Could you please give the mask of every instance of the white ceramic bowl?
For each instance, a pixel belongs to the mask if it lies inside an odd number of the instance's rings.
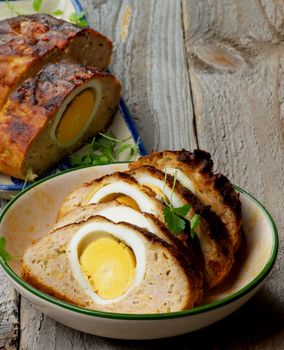
[[[274,264],[278,248],[278,237],[276,228],[272,218],[265,208],[249,194],[243,190],[236,187],[240,194],[242,205],[242,215],[245,235],[232,272],[229,279],[223,284],[205,297],[202,305],[187,311],[163,314],[125,314],[98,312],[74,306],[54,298],[38,290],[25,282],[20,276],[20,260],[12,259],[10,263],[6,265],[0,257],[0,263],[12,285],[41,311],[56,320],[75,329],[89,333],[106,337],[125,339],[150,339],[174,336],[193,331],[209,325],[227,316],[238,308],[254,295],[261,286]],[[123,163],[102,166],[90,167],[70,171],[41,181],[21,193],[6,206],[0,217],[0,235],[5,236],[7,240],[7,248],[10,253],[16,256],[22,256],[25,249],[34,241],[46,235],[55,222],[57,212],[65,196],[73,189],[85,182],[114,171],[127,169],[127,164]]]

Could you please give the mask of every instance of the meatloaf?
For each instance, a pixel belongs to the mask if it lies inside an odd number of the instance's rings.
[[[66,59],[82,64],[92,66],[98,69],[105,69],[110,62],[112,51],[112,44],[110,40],[101,34],[90,28],[85,28],[79,27],[60,19],[44,14],[34,14],[32,15],[22,16],[0,21],[0,110],[11,92],[21,83],[28,78],[34,76],[44,65]]]
[[[118,106],[121,87],[119,81],[111,74],[73,63],[62,61],[62,62],[45,66],[35,77],[27,80],[12,93],[0,115],[0,172],[19,178],[32,178],[40,174],[63,157],[81,146],[87,139],[106,127],[110,122]]]

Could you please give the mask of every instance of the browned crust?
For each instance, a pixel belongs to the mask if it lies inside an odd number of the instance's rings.
[[[176,180],[175,188],[175,192],[187,201],[192,207],[195,213],[201,215],[202,219],[208,223],[211,238],[216,241],[228,241],[228,234],[227,230],[225,226],[221,220],[215,213],[211,211],[209,207],[202,204],[200,200],[189,190],[184,187]],[[148,174],[160,179],[160,180],[164,181],[165,176],[163,172],[149,165],[146,165],[135,168],[127,173],[132,174],[138,171],[147,172]],[[166,179],[167,185],[171,188],[173,188],[174,182],[174,177],[168,174]],[[229,252],[225,252],[226,256]],[[228,243],[225,244],[228,245]]]
[[[98,71],[92,68],[64,61],[63,62],[48,65],[41,70],[35,78],[31,78],[25,81],[10,97],[0,116],[0,171],[9,175],[20,178],[25,178],[23,165],[27,151],[39,135],[52,119],[63,102],[73,90],[90,80],[95,78],[100,79],[112,79],[114,83],[120,91],[120,84],[112,74]]]
[[[213,162],[210,153],[202,150],[194,150],[192,153],[183,149],[182,151],[176,152],[178,161],[185,163],[190,166],[194,168],[199,167],[200,173],[206,176],[211,183],[213,183],[214,188],[219,192],[223,199],[224,203],[230,207],[235,214],[239,222],[241,221],[241,205],[238,193],[236,192],[228,178],[221,174],[220,173],[214,174],[213,169]]]
[[[174,151],[166,150],[162,152],[155,152],[147,156],[141,157],[136,161],[129,165],[130,169],[133,169],[142,165],[151,165],[158,168],[168,162],[174,161],[179,169],[185,169],[188,174],[192,174],[197,176],[190,179],[195,180],[195,184],[200,186],[201,192],[204,190],[209,191],[217,200],[221,202],[225,209],[231,213],[233,229],[231,233],[231,237],[235,252],[237,250],[240,244],[241,232],[241,204],[239,199],[239,195],[235,190],[230,181],[223,175],[218,173],[216,175],[213,171],[213,162],[209,153],[201,150],[195,150],[192,152],[182,149],[181,151]]]
[[[110,182],[122,180],[121,181],[129,183],[131,185],[139,186],[143,191],[145,193],[149,196],[153,198],[153,200],[157,201],[157,205],[159,202],[155,197],[155,193],[149,188],[145,186],[139,185],[139,184],[130,174],[123,172],[116,172],[111,174],[105,175],[88,183],[87,183],[83,186],[90,187],[95,187],[102,184],[102,185],[110,183],[109,179],[112,181]]]
[[[27,77],[29,70],[40,64],[40,62],[44,61],[44,57],[53,55],[61,57],[65,55],[64,51],[76,36],[80,36],[87,35],[98,38],[101,44],[111,53],[112,49],[112,43],[109,39],[92,29],[79,27],[65,21],[46,14],[34,14],[32,15],[26,15],[0,21],[0,107],[5,100],[7,93],[15,88],[17,84]],[[105,67],[98,67],[102,69],[106,68],[108,61]]]
[[[190,239],[187,234],[183,234],[178,237],[172,234],[165,225],[152,214],[146,213],[141,213],[147,217],[150,217],[165,235],[171,241],[173,246],[176,247],[177,251],[184,256],[187,260],[187,264],[190,265],[189,270],[194,270],[198,278],[199,284],[199,288],[203,288],[205,271],[204,261],[202,253],[200,247],[198,239]]]
[[[175,192],[189,204],[191,205],[195,213],[200,215],[203,234],[206,234],[210,240],[216,242],[216,247],[218,247],[218,256],[212,256],[212,260],[206,259],[205,266],[205,270],[209,269],[215,274],[213,280],[205,278],[206,286],[208,288],[212,288],[220,284],[228,275],[233,264],[234,259],[233,256],[233,247],[229,238],[228,232],[226,227],[220,218],[215,213],[211,211],[210,207],[203,205],[199,199],[189,190],[184,187],[176,180],[175,188]],[[165,181],[165,174],[161,171],[149,165],[144,165],[139,167],[135,167],[127,173],[129,174],[142,173],[147,173],[152,176],[157,178],[162,181]],[[199,245],[192,241],[190,234],[190,230],[186,230],[178,237],[185,245],[190,250],[190,254],[198,254]],[[167,185],[169,188],[173,188],[174,182],[174,177],[167,175],[166,180]],[[204,262],[199,258],[199,265],[202,266]]]
[[[113,181],[116,180],[120,180],[128,182],[130,184],[134,184],[139,185],[137,181],[129,174],[124,172],[118,172],[120,171],[105,175],[101,177],[91,181],[87,183],[85,183],[85,186],[93,186],[98,183],[104,182],[106,183],[110,182],[107,180],[110,179]],[[145,187],[145,192],[152,196],[155,196],[155,193],[151,190],[150,189]]]

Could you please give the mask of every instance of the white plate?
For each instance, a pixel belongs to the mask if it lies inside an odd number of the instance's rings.
[[[58,321],[72,328],[89,333],[106,337],[126,339],[150,339],[174,336],[193,331],[209,325],[227,316],[242,305],[255,294],[262,284],[273,266],[276,258],[278,247],[278,237],[276,228],[272,218],[264,207],[249,194],[238,188],[237,189],[241,194],[243,226],[245,232],[243,241],[230,277],[222,285],[206,295],[201,306],[186,311],[164,314],[152,314],[138,315],[98,312],[77,307],[61,301],[41,292],[25,282],[20,277],[20,260],[12,259],[10,264],[5,264],[0,257],[0,262],[9,280],[15,288],[41,311]],[[35,241],[46,235],[55,223],[56,215],[66,195],[81,184],[114,171],[124,171],[128,165],[120,163],[74,170],[46,179],[28,188],[9,203],[0,216],[0,234],[6,237],[8,251],[15,256],[22,256],[26,248]]]
[[[139,135],[129,112],[123,100],[121,100],[119,108],[109,129],[113,131],[116,137],[120,140],[130,138],[129,143],[133,144],[137,142]],[[62,0],[58,1],[54,0],[44,0],[41,12],[51,12],[57,9],[61,9],[64,13],[59,17],[67,20],[72,12],[78,12],[82,10],[82,6],[78,0]],[[0,197],[8,199],[23,189],[24,181],[0,173]],[[66,157],[57,165],[47,170],[44,174],[37,178],[38,181],[49,176],[63,171],[64,170],[74,168],[70,161],[70,157]],[[1,20],[15,16],[15,14],[7,7],[6,3],[0,0],[0,20]],[[18,1],[14,2],[11,2],[12,5],[25,10],[30,13],[33,13],[32,5],[32,1]],[[145,149],[140,137],[139,149],[141,155],[147,154],[146,153]],[[126,152],[117,160],[122,161],[128,159],[127,152]]]

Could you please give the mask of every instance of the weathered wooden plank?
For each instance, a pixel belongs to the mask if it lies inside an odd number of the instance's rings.
[[[186,44],[196,121],[199,146],[210,151],[216,161],[217,168],[228,175],[233,181],[251,192],[264,203],[276,220],[279,229],[280,237],[284,237],[283,197],[284,187],[284,152],[283,66],[283,16],[284,6],[283,1],[260,1],[256,0],[226,1],[205,0],[201,3],[193,0],[182,1]],[[255,299],[240,311],[242,318],[234,317],[230,318],[229,327],[239,332],[235,335],[230,333],[227,340],[220,339],[218,344],[227,344],[229,339],[231,349],[247,348],[254,349],[279,349],[284,347],[284,287],[283,242],[277,263],[266,285]],[[238,322],[246,322],[249,328],[240,330]]]
[[[18,343],[18,337],[19,323],[18,316],[19,296],[12,287],[8,284],[6,279],[2,270],[0,270],[0,349],[4,348],[7,349],[17,349]],[[6,202],[0,199],[0,211],[4,206]]]
[[[161,0],[157,1],[150,0],[138,1],[104,1],[84,0],[85,6],[91,25],[112,39],[115,44],[113,63],[111,68],[122,82],[123,88],[123,95],[130,110],[135,120],[142,138],[148,149],[180,148],[181,147],[194,148],[196,144],[192,127],[193,120],[186,61],[184,52],[180,1]]]

